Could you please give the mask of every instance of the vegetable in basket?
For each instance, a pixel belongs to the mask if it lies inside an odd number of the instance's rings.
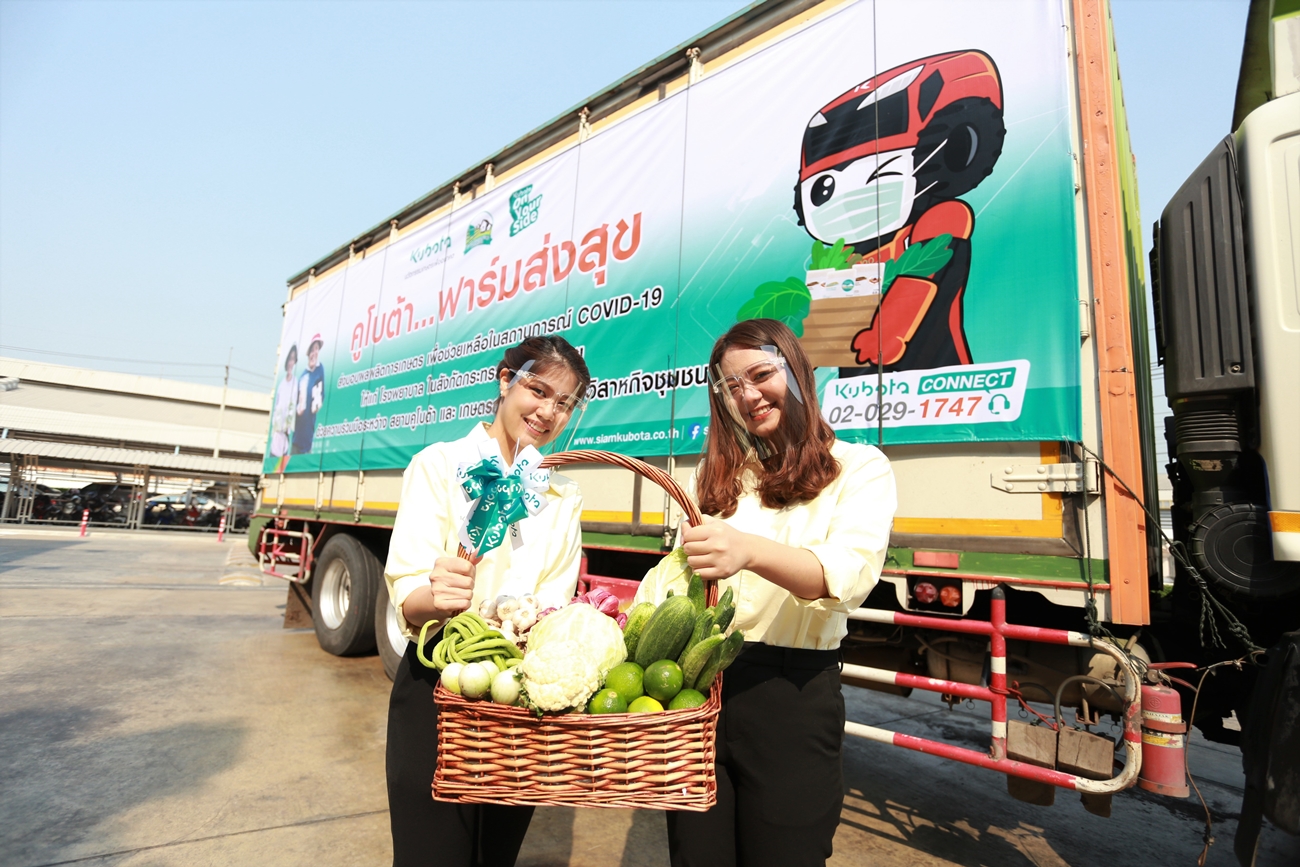
[[[584,705],[599,688],[606,673],[627,658],[623,634],[615,620],[590,605],[577,604],[564,607],[544,617],[531,631],[528,652],[519,667],[523,678],[523,686],[531,706],[538,710],[557,712]]]
[[[522,648],[526,644],[528,632],[539,618],[539,602],[531,593],[516,597],[502,593],[493,599],[486,599],[480,604],[478,612],[489,626],[501,632],[503,636]]]
[[[467,611],[452,618],[443,630],[443,637],[434,648],[431,658],[426,659],[422,653],[431,623],[426,623],[421,629],[417,647],[417,657],[426,667],[444,670],[452,663],[466,664],[476,662],[492,663],[493,669],[492,674],[517,663],[523,655],[514,642],[495,629],[489,628],[487,623],[477,614]]]
[[[621,628],[627,623],[627,615],[620,612],[620,600],[616,595],[603,588],[597,587],[575,597],[569,604],[588,604],[610,617],[614,618]]]

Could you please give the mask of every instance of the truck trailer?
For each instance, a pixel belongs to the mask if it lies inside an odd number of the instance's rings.
[[[572,420],[555,450],[605,450],[636,457],[687,481],[709,435],[706,362],[713,340],[737,320],[768,316],[788,323],[817,366],[820,407],[839,437],[880,446],[891,459],[900,492],[887,566],[845,639],[845,682],[894,692],[922,688],[992,704],[990,752],[931,746],[850,722],[849,732],[1005,771],[1014,795],[1041,801],[1054,786],[1079,790],[1108,812],[1110,793],[1131,785],[1185,797],[1180,762],[1188,721],[1216,740],[1265,744],[1248,755],[1248,775],[1297,745],[1264,722],[1300,703],[1294,633],[1300,626],[1300,406],[1287,392],[1300,368],[1300,159],[1300,95],[1287,48],[1300,42],[1287,0],[1253,1],[1234,127],[1181,189],[1157,223],[1147,293],[1136,182],[1108,3],[1103,0],[1014,0],[989,8],[953,0],[767,0],[750,6],[545,123],[290,277],[278,358],[276,408],[249,542],[267,572],[289,580],[286,625],[313,625],[323,649],[342,656],[379,651],[390,677],[405,648],[381,575],[405,466],[425,445],[457,438],[492,414],[496,365],[504,349],[530,335],[560,333],[584,353],[594,378],[586,411]],[[671,546],[681,509],[631,472],[594,463],[565,467],[583,490],[583,583],[630,595],[635,581]],[[1159,466],[1147,333],[1150,307],[1172,416],[1164,431],[1169,465]],[[1006,720],[1007,701],[1054,703],[1060,735]],[[1065,730],[1104,741],[1098,762],[1066,761]],[[1300,818],[1275,792],[1260,810],[1293,833]],[[1172,533],[1160,529],[1159,473],[1172,482]],[[1117,743],[1098,734],[1104,716],[1124,730]]]

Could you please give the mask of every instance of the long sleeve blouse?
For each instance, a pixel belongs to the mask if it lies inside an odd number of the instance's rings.
[[[413,641],[419,634],[402,615],[402,605],[413,590],[427,585],[437,558],[455,556],[459,545],[458,532],[465,522],[470,502],[455,478],[459,464],[480,460],[479,445],[490,439],[485,426],[478,425],[461,440],[430,445],[415,456],[404,473],[402,495],[389,546],[384,576],[404,634]],[[580,564],[582,498],[574,481],[552,472],[549,489],[542,494],[548,503],[539,513],[518,522],[522,544],[514,548],[509,540],[485,554],[477,566],[472,608],[500,594],[537,596],[542,608],[563,605],[574,595]]]
[[[743,478],[743,491],[734,514],[724,520],[736,530],[768,538],[785,545],[810,550],[822,564],[829,596],[807,601],[745,569],[720,583],[719,594],[732,587],[738,601],[734,625],[745,633],[746,640],[784,647],[814,649],[836,649],[847,631],[847,613],[859,606],[880,579],[897,502],[895,482],[887,457],[873,446],[836,441],[830,450],[841,466],[840,475],[813,500],[779,509],[764,508],[756,491],[757,478],[748,470]],[[660,602],[671,588],[676,593],[685,592],[687,575],[672,558],[664,558],[642,581],[636,600]],[[689,491],[694,496],[694,478]]]

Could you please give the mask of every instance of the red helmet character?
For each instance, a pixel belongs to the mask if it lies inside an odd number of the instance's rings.
[[[911,222],[935,201],[954,198],[968,192],[990,173],[999,156],[1005,134],[1000,76],[992,59],[980,50],[944,53],[912,61],[867,80],[828,103],[810,121],[804,133],[795,209],[809,234],[829,245],[842,238],[850,244],[872,241]]]

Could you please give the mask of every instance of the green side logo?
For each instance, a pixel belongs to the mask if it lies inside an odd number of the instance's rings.
[[[533,185],[529,184],[512,193],[509,199],[509,208],[512,220],[510,231],[512,237],[517,235],[537,221],[542,197],[540,193],[535,196],[532,195]]]

